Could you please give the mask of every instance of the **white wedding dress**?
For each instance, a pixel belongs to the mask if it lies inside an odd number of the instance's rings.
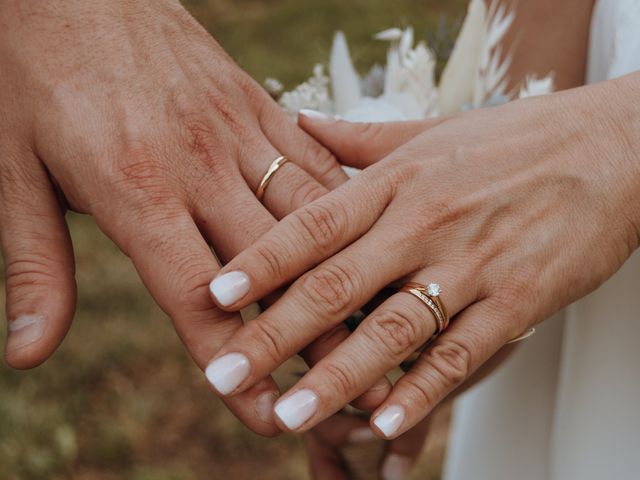
[[[445,480],[640,480],[640,253],[636,253],[615,276],[597,291],[543,324],[535,337],[526,341],[499,371],[457,401],[444,474]],[[597,82],[640,70],[640,0],[601,0],[597,3],[592,26],[588,78],[590,82]]]

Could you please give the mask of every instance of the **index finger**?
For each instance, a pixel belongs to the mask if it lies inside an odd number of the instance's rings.
[[[204,371],[207,364],[229,337],[243,325],[240,315],[227,313],[217,309],[207,294],[208,279],[211,273],[219,268],[216,260],[184,206],[177,200],[164,200],[162,206],[151,216],[143,206],[132,210],[130,204],[111,209],[116,215],[100,211],[96,216],[105,231],[132,260],[143,282],[158,304],[171,318],[178,334],[197,365]],[[273,436],[281,432],[273,422],[272,406],[279,393],[274,381],[268,376],[242,394],[225,400],[228,407],[239,419],[255,432],[265,436]],[[133,212],[140,212],[137,219]],[[137,202],[129,197],[129,202]]]
[[[211,295],[221,308],[228,311],[237,311],[272,292],[343,249],[369,230],[385,209],[392,197],[391,183],[381,180],[372,170],[362,174],[334,191],[289,215],[253,245],[241,253],[224,267],[210,285]]]

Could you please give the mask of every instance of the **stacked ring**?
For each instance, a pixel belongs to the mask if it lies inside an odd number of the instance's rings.
[[[436,321],[436,330],[432,336],[419,348],[400,364],[400,368],[406,372],[413,364],[424,350],[437,339],[440,334],[448,328],[450,320],[447,311],[441,299],[441,288],[439,284],[433,283],[426,286],[415,282],[408,282],[399,291],[409,293],[426,305],[432,314]]]
[[[433,282],[427,286],[413,282],[408,282],[399,291],[408,293],[416,297],[428,307],[436,321],[436,330],[425,346],[433,342],[449,325],[450,320],[445,307],[440,297],[442,292],[440,285]]]

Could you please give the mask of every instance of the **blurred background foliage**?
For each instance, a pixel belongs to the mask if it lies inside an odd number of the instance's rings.
[[[307,479],[306,463],[300,440],[291,435],[269,440],[260,438],[243,427],[208,390],[203,376],[189,360],[168,321],[153,303],[128,260],[99,232],[89,217],[71,214],[67,215],[75,246],[79,292],[78,310],[72,330],[59,351],[46,364],[30,372],[16,372],[0,365],[0,479],[193,480],[226,478]],[[393,26],[414,25],[417,37],[439,43],[455,29],[464,12],[464,0],[186,0],[186,6],[245,69],[261,83],[268,76],[279,78],[288,88],[309,77],[314,64],[327,60],[334,30],[346,31],[355,61],[361,70],[384,60],[385,45],[371,40],[374,33]],[[447,412],[443,412],[436,423],[415,477],[438,479],[447,427]],[[282,386],[291,382],[291,364],[276,376]],[[439,48],[446,53],[447,41]]]

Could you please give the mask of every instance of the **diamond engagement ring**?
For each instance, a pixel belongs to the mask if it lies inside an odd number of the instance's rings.
[[[433,342],[449,325],[449,317],[445,307],[441,299],[442,290],[439,284],[435,283],[431,283],[426,286],[415,282],[408,282],[399,291],[408,293],[416,297],[429,308],[436,321],[436,330],[425,346]]]
[[[435,283],[431,283],[426,286],[415,282],[408,282],[399,291],[408,293],[420,300],[423,304],[427,306],[436,321],[436,329],[433,335],[419,348],[410,356],[400,364],[400,368],[407,372],[420,355],[449,325],[449,317],[446,309],[441,299],[442,290],[439,284]]]

